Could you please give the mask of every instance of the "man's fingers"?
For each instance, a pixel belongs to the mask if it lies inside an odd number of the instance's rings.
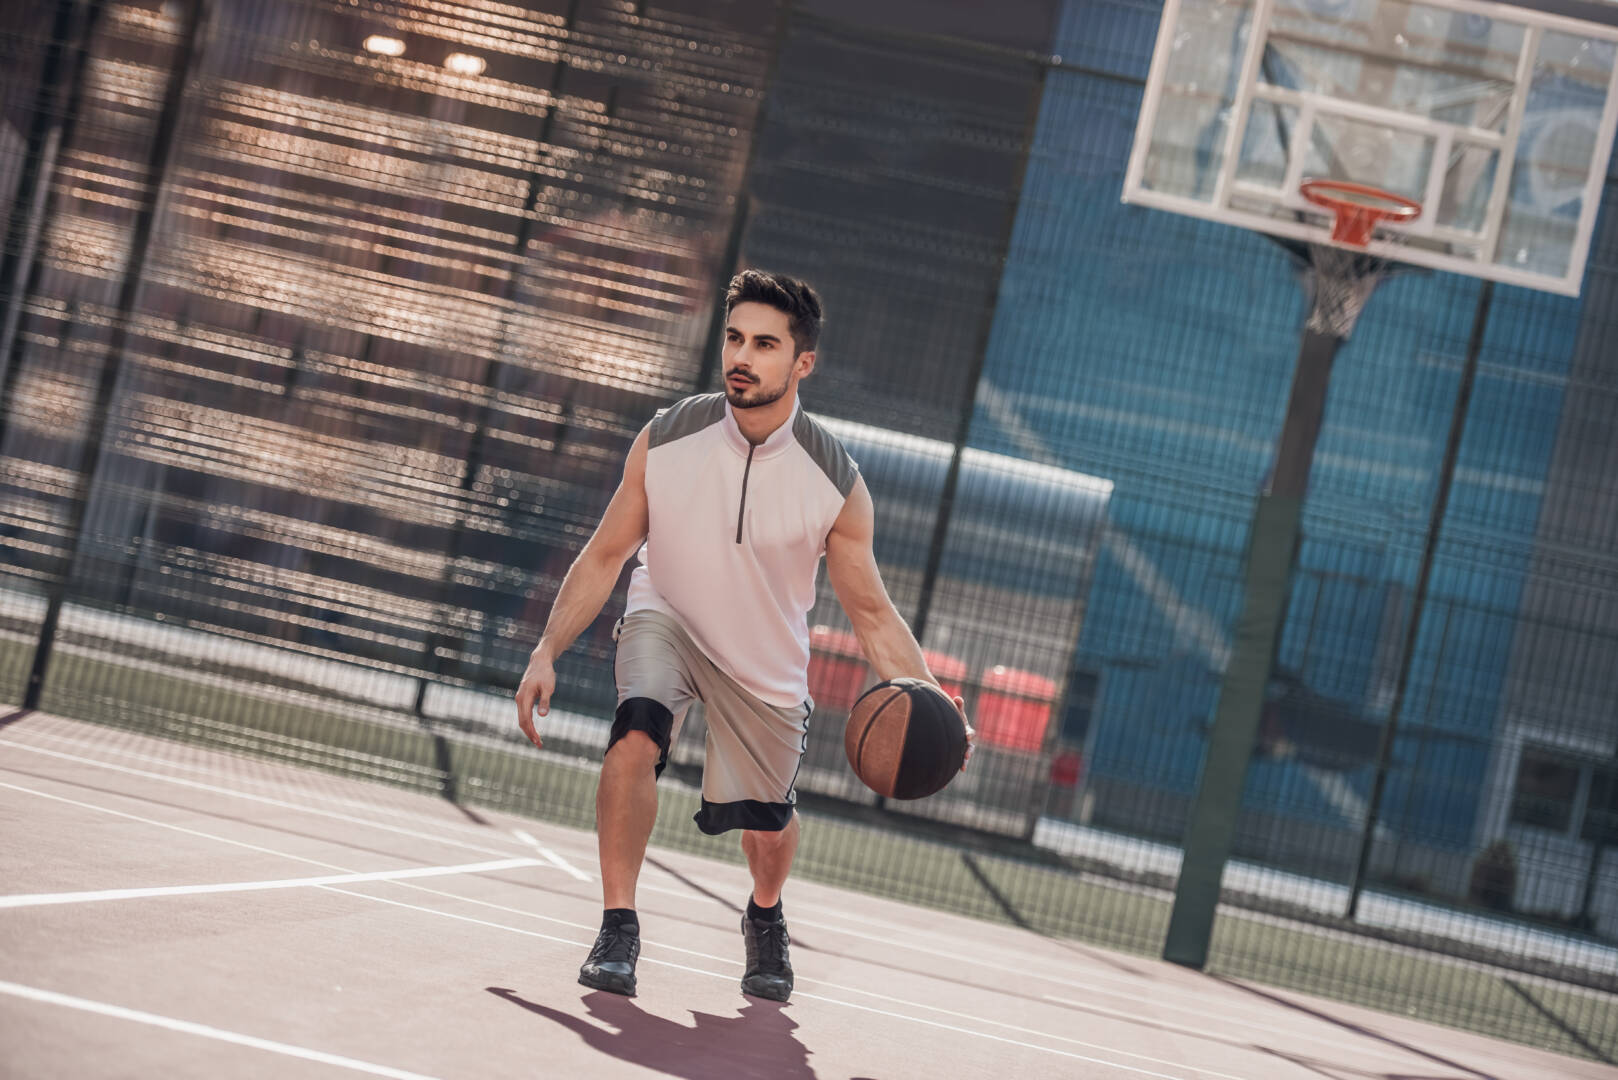
[[[964,698],[955,696],[952,700],[961,716],[969,745],[975,737],[975,730],[967,717],[964,706]]]
[[[526,737],[538,748],[542,748],[542,741],[535,728],[531,717],[526,717],[520,722],[519,726]]]
[[[975,730],[966,716],[964,698],[957,696],[952,699],[961,716],[966,737],[967,743],[961,770],[963,771],[970,760],[974,750]]]
[[[542,742],[534,725],[533,716],[533,711],[535,703],[535,693],[527,688],[521,688],[516,695],[516,701],[518,708],[518,726],[525,736],[537,747],[542,747]],[[541,716],[545,710],[541,708]]]

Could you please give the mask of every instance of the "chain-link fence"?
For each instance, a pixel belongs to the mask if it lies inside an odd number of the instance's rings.
[[[714,386],[718,296],[735,266],[760,265],[809,277],[828,302],[820,365],[803,396],[859,461],[878,504],[878,562],[938,677],[965,695],[981,736],[972,768],[934,800],[881,804],[842,761],[842,718],[871,676],[828,589],[812,614],[814,719],[798,792],[808,821],[799,870],[828,880],[1153,954],[1161,952],[1215,708],[1236,632],[1253,500],[1269,472],[1306,304],[1287,255],[1260,237],[1118,203],[1157,7],[1100,0],[957,6],[587,2],[450,8],[422,3],[58,0],[18,14],[4,32],[0,284],[0,699],[590,825],[592,786],[613,703],[610,632],[622,590],[565,659],[543,754],[518,737],[511,695],[566,570],[604,509],[631,438],[659,406]],[[1280,633],[1207,966],[1612,1061],[1618,1050],[1618,565],[1615,561],[1618,236],[1610,182],[1581,301],[1430,273],[1382,283],[1336,363]],[[735,858],[690,827],[701,722],[675,748],[656,840]],[[1448,432],[1459,424],[1450,500],[1427,550]]]

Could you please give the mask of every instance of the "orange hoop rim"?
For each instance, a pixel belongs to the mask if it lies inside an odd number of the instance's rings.
[[[1419,216],[1423,208],[1421,202],[1372,186],[1354,182],[1325,179],[1306,179],[1300,185],[1300,194],[1309,201],[1333,211],[1335,216],[1331,240],[1363,248],[1369,243],[1376,226],[1384,220],[1399,223],[1407,223]],[[1384,206],[1368,205],[1343,196],[1358,196],[1380,200],[1391,205]]]

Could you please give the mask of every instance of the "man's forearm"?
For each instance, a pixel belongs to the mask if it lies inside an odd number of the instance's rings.
[[[861,620],[865,625],[855,624],[855,631],[867,660],[880,681],[902,677],[911,677],[936,682],[929,671],[919,645],[913,635],[896,610],[890,605],[887,610]]]
[[[610,596],[622,568],[622,563],[602,558],[586,548],[574,562],[565,576],[535,652],[542,652],[552,660],[563,653],[599,614]]]

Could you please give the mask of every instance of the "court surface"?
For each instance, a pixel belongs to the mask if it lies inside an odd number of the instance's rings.
[[[574,978],[600,919],[593,835],[375,785],[39,714],[0,716],[0,1075],[14,1077],[198,1076],[656,1077],[875,1080],[915,1077],[1279,1078],[1529,1080],[1618,1077],[1618,1069],[1362,1009],[804,882],[791,882],[785,895],[798,988],[786,1006],[741,996],[739,914],[749,892],[745,869],[687,854],[651,850],[639,893],[644,945],[635,1000],[586,990]]]

